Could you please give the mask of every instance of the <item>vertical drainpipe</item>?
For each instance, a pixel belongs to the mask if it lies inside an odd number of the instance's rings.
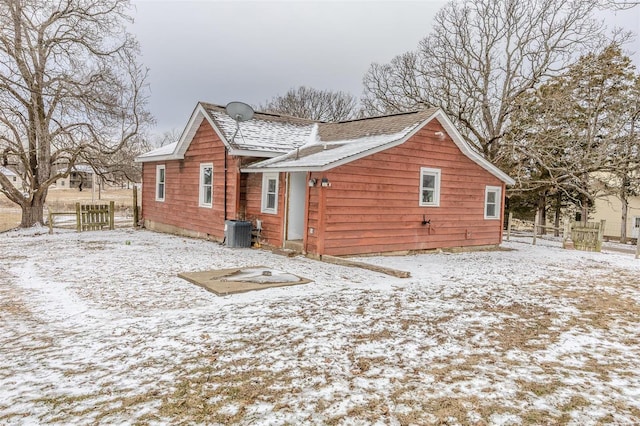
[[[284,172],[285,176],[284,207],[283,216],[282,214],[283,220],[283,237],[282,246],[283,248],[288,237],[288,224],[290,219],[289,216],[289,204],[290,202],[289,198],[290,194],[290,173]]]
[[[318,211],[316,235],[317,243],[317,253],[321,258],[324,254],[325,250],[325,240],[324,242],[325,234],[325,214],[326,192],[326,187],[319,186],[318,189]]]
[[[304,209],[303,230],[303,253],[306,255],[308,251],[307,249],[308,245],[309,215],[309,207],[311,187],[307,183],[311,178],[311,172],[306,172],[305,189],[305,205]]]
[[[228,220],[227,219],[227,148],[228,147],[224,146],[224,221]]]
[[[506,183],[502,182],[501,200],[500,225],[500,232],[498,245],[502,244],[503,239],[504,221],[504,216],[506,200]],[[486,210],[486,205],[484,207]]]

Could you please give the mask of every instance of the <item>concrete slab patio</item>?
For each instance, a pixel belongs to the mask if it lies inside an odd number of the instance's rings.
[[[194,272],[187,272],[178,274],[179,277],[204,288],[219,296],[234,294],[276,287],[290,286],[304,284],[312,282],[311,280],[267,267],[261,266],[255,266],[251,267],[213,270]]]

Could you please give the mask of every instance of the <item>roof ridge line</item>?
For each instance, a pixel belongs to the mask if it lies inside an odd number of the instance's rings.
[[[326,123],[326,122],[318,120],[309,119],[286,114],[277,113],[261,111],[251,106],[254,111],[254,113],[263,115],[285,119],[291,119],[298,120],[306,122],[310,124],[317,123]],[[197,102],[204,107],[212,107],[219,108],[225,110],[226,107],[221,105],[203,101]]]
[[[325,124],[340,124],[345,123],[362,121],[381,118],[391,117],[404,115],[415,114],[436,108],[437,107],[430,107],[428,108],[415,110],[399,112],[390,114],[379,115],[375,116],[356,118],[356,119],[345,120],[334,122],[328,122]]]

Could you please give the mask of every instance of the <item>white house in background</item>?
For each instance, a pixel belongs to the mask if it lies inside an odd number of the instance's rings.
[[[16,188],[21,189],[22,187],[22,181],[19,175],[5,167],[1,166],[0,167],[0,174],[2,174],[6,176],[9,180]]]
[[[622,219],[621,218],[621,210],[622,202],[617,196],[612,195],[596,197],[593,210],[590,214],[590,219],[595,221],[606,220],[605,227],[604,236],[617,239],[621,236]],[[626,224],[627,238],[638,238],[640,234],[640,196],[634,196],[629,198]]]
[[[79,164],[74,166],[70,174],[65,178],[60,178],[56,180],[55,184],[57,188],[63,189],[74,188],[78,188],[82,182],[82,188],[91,188],[93,183],[93,176],[94,172],[90,165]],[[66,168],[66,165],[62,166]]]

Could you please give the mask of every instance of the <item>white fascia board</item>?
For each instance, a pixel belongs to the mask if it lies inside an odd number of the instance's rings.
[[[228,148],[229,146],[226,140],[202,105],[199,102],[190,117],[189,120],[182,133],[175,153],[179,155],[183,158],[203,120],[207,120],[218,136],[222,141],[224,145]]]
[[[313,171],[326,171],[402,144],[411,138],[427,124],[435,118],[440,122],[454,142],[464,155],[508,185],[514,185],[516,181],[487,160],[467,143],[447,116],[439,109],[426,119],[401,139],[387,143],[351,156],[340,159],[322,166],[315,166],[303,167],[299,166],[287,167],[276,167],[254,168],[248,167],[240,170],[245,173],[278,172]]]
[[[179,160],[184,159],[184,155],[168,154],[166,155],[156,156],[142,157],[138,157],[134,159],[134,163],[138,163],[155,162],[173,160]]]
[[[240,150],[232,148],[225,136],[215,123],[211,116],[202,105],[201,103],[198,103],[181,137],[176,152],[180,157],[184,159],[184,155],[203,120],[207,121],[226,148],[229,155],[238,156],[263,157],[270,158],[282,155],[280,152],[266,151]]]
[[[326,171],[332,167],[283,167],[261,168],[256,168],[246,167],[239,170],[243,173],[276,173],[285,172],[283,173],[292,172],[317,172]]]
[[[203,120],[207,121],[227,149],[229,150],[230,146],[224,135],[217,126],[209,114],[202,105],[201,103],[198,103],[181,135],[176,151],[177,157],[174,159],[179,159],[183,158]]]
[[[463,153],[470,159],[508,185],[514,185],[516,181],[486,159],[478,152],[467,143],[457,129],[450,120],[447,115],[440,110],[435,113],[433,118],[436,118],[445,129],[454,142]]]
[[[212,118],[210,114],[204,108],[201,103],[198,103],[198,108],[200,112],[205,118],[211,126],[228,151],[232,148],[231,147],[225,136],[215,123]]]
[[[311,166],[305,167],[299,166],[287,167],[247,168],[240,170],[243,172],[266,172],[270,171],[279,172],[316,171],[326,171],[334,168],[354,161],[388,149],[402,144],[412,137],[425,125],[433,118],[429,117],[413,129],[402,138],[361,152],[329,163],[322,166]]]
[[[235,149],[229,149],[228,154],[234,156],[256,157],[273,158],[283,155],[285,154],[280,152],[266,151],[240,150]]]

